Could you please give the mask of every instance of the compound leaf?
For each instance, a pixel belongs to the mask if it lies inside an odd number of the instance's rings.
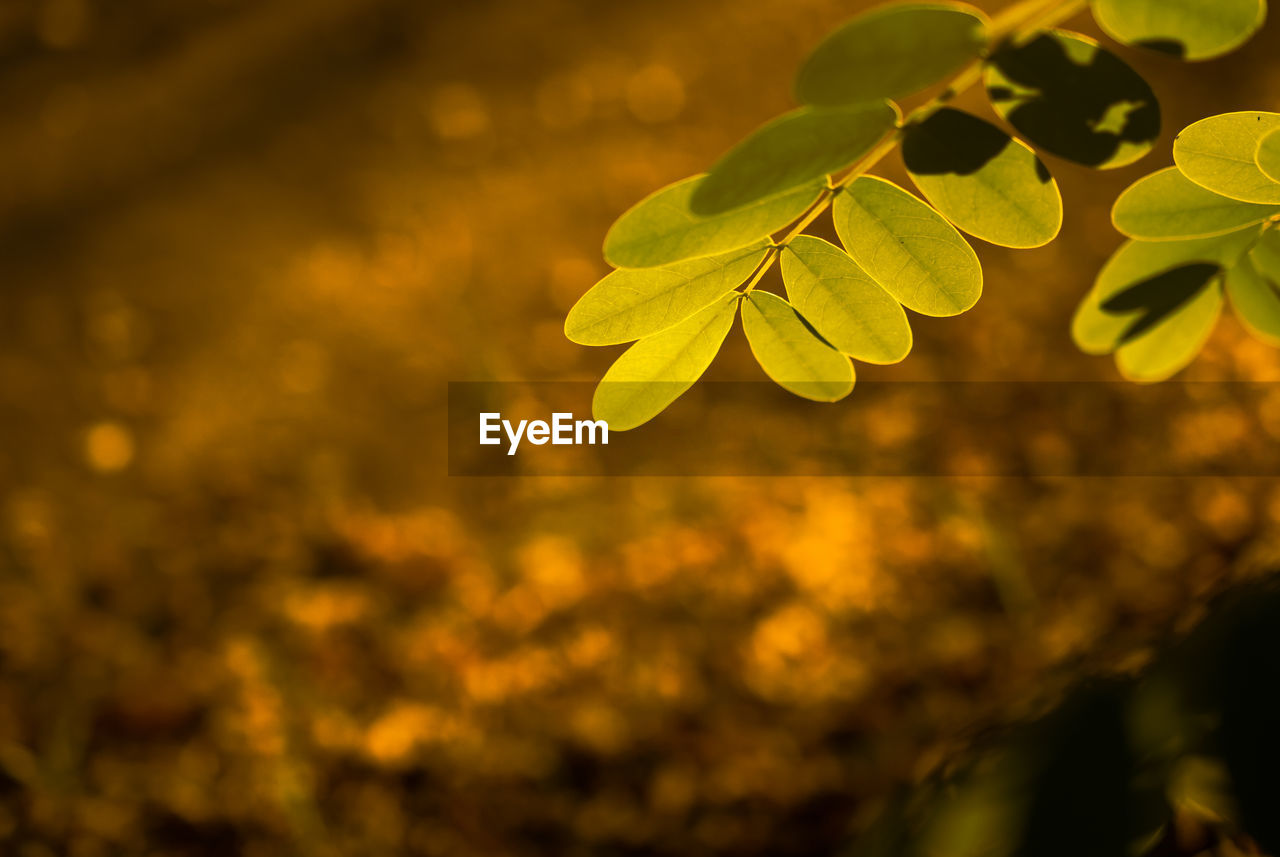
[[[1190,181],[1174,166],[1143,177],[1125,190],[1116,201],[1112,214],[1113,223],[1120,232],[1132,238],[1147,241],[1158,241],[1208,237],[1235,231],[1247,226],[1260,223],[1280,211],[1280,206],[1246,203],[1214,193]]]
[[[824,108],[804,107],[784,115],[764,125],[741,142],[719,161],[697,187],[690,200],[691,210],[698,215],[712,215],[742,206],[764,197],[802,186],[853,163],[870,150],[896,126],[901,114],[893,103],[882,100],[850,107]]]
[[[1263,173],[1255,158],[1262,138],[1280,128],[1280,113],[1238,112],[1208,117],[1189,126],[1176,138],[1173,147],[1174,160],[1180,170],[1193,182],[1213,192],[1246,202],[1265,204],[1280,204],[1280,184]]]
[[[801,67],[794,89],[800,103],[827,106],[858,103],[876,99],[906,96],[945,80],[967,63],[979,57],[987,42],[987,19],[980,10],[962,3],[895,4],[874,9],[852,19],[821,42]]]
[[[814,202],[823,189],[821,182],[768,196],[743,206],[711,216],[702,216],[691,211],[690,200],[704,176],[694,176],[660,189],[628,210],[613,224],[605,238],[604,257],[609,263],[622,268],[649,268],[689,259],[716,255],[751,245],[794,220]]]
[[[1188,60],[1204,60],[1229,52],[1245,42],[1264,22],[1266,11],[1266,0],[1092,0],[1093,15],[1104,32],[1123,43],[1143,47]]]
[[[790,302],[823,338],[841,352],[864,362],[880,364],[896,363],[905,358],[912,346],[912,333],[902,306],[843,250],[819,238],[802,235],[793,240],[782,252],[782,274]]]
[[[732,325],[741,295],[731,292],[678,325],[633,344],[611,367],[597,386],[592,405],[595,419],[604,419],[612,430],[623,431],[642,425],[664,410],[698,380],[714,359]]]
[[[1276,182],[1280,182],[1280,128],[1270,132],[1260,140],[1255,156],[1255,160],[1261,172],[1268,178]]]
[[[600,346],[629,342],[662,331],[686,319],[747,279],[765,257],[769,245],[761,244],[719,256],[691,260],[655,268],[614,270],[582,296],[569,312],[565,324],[565,337],[578,344]]]
[[[1101,170],[1119,167],[1135,162],[1151,149],[1160,132],[1160,109],[1155,95],[1145,80],[1119,57],[1082,35],[1055,30],[1041,33],[1025,43],[1011,42],[996,52],[986,67],[985,83],[992,106],[1028,141],[1049,153]]]
[[[1056,182],[1030,148],[984,120],[952,108],[942,108],[923,121],[906,129],[902,152],[908,173],[927,200],[961,230],[991,243],[1016,248],[1030,248],[1045,245],[1057,235],[1062,223],[1062,201]]]
[[[1226,291],[1236,315],[1245,327],[1259,338],[1274,344],[1280,343],[1280,288],[1275,281],[1263,276],[1250,256],[1246,256],[1226,274]]]
[[[837,196],[832,211],[838,237],[857,264],[906,308],[931,316],[954,316],[971,308],[982,294],[983,274],[979,258],[961,234],[932,207],[888,180],[864,175]]]
[[[802,397],[818,401],[836,401],[845,397],[852,391],[856,379],[851,361],[822,340],[792,306],[778,296],[757,290],[747,296],[742,307],[743,327],[752,352],[767,375],[782,387]]]

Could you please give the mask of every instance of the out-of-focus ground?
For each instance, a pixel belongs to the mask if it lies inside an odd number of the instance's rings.
[[[579,348],[562,339],[563,313],[605,271],[598,248],[611,219],[652,188],[702,169],[742,134],[787,106],[791,74],[810,45],[864,3],[823,0],[487,1],[445,5],[411,0],[12,0],[0,6],[0,781],[0,851],[7,855],[788,854],[822,849],[863,825],[892,785],[922,777],[977,734],[1042,709],[1075,677],[1140,667],[1159,639],[1196,621],[1208,596],[1267,563],[1280,486],[1263,479],[1004,480],[684,479],[448,480],[444,475],[445,381],[597,378],[616,351]],[[1071,311],[1118,240],[1106,212],[1124,185],[1168,161],[1172,132],[1209,113],[1280,106],[1280,27],[1272,25],[1235,56],[1195,66],[1124,50],[1160,95],[1167,133],[1151,157],[1104,175],[1046,158],[1063,186],[1068,224],[1054,246],[1022,253],[981,246],[988,284],[980,306],[962,319],[914,319],[918,344],[905,365],[862,373],[884,379],[1114,380],[1111,362],[1078,354],[1067,334]],[[1226,320],[1186,378],[1280,380],[1280,356]],[[1191,459],[1254,430],[1280,435],[1280,397],[1257,414],[1224,413],[1179,428]],[[741,337],[732,337],[713,377],[758,378]],[[885,427],[865,444],[948,426]],[[1115,442],[1142,444],[1143,424]]]

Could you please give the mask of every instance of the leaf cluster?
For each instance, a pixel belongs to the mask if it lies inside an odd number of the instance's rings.
[[[992,19],[970,4],[944,1],[886,4],[853,18],[822,41],[801,66],[793,88],[799,107],[757,128],[704,173],[657,190],[622,215],[605,236],[604,257],[616,269],[580,298],[564,326],[568,339],[589,346],[635,342],[607,371],[592,402],[595,416],[620,431],[644,424],[691,387],[712,363],[739,314],[753,354],[768,377],[799,396],[819,401],[843,399],[855,386],[854,361],[886,365],[905,359],[913,343],[908,312],[951,317],[972,308],[982,294],[983,274],[977,255],[963,234],[1010,248],[1035,248],[1054,240],[1063,222],[1062,197],[1038,150],[1100,170],[1125,166],[1148,153],[1160,131],[1160,107],[1148,83],[1120,58],[1090,38],[1054,27],[1086,5],[1085,0],[1024,0]],[[1245,40],[1263,21],[1264,0],[1092,0],[1096,20],[1116,40],[1200,60],[1229,50]],[[956,92],[982,82],[992,106],[1010,130],[947,105]],[[920,197],[867,171],[898,148]],[[829,210],[840,246],[803,233]],[[905,116],[895,100],[934,88],[940,93]],[[760,283],[774,264],[780,264],[784,293],[767,293]],[[1256,171],[1279,170],[1280,140],[1272,140]],[[1239,212],[1216,212],[1210,207],[1197,216],[1238,229]]]

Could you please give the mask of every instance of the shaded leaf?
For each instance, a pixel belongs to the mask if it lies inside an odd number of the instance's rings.
[[[1179,304],[1169,305],[1181,290],[1182,297],[1202,286],[1209,278],[1234,265],[1256,239],[1259,229],[1252,227],[1218,237],[1185,241],[1152,242],[1128,241],[1120,247],[1101,270],[1092,289],[1079,306],[1072,323],[1072,337],[1082,350],[1091,354],[1108,354],[1135,338],[1135,328],[1141,324],[1140,334],[1160,323],[1171,309],[1177,310]],[[1163,301],[1165,313],[1158,310]]]
[[[742,141],[714,166],[692,195],[690,203],[693,212],[702,215],[717,214],[774,194],[804,185],[854,163],[885,137],[897,124],[901,112],[887,100],[848,107],[828,108],[800,108],[766,124]]]
[[[1040,247],[1055,238],[1062,224],[1062,203],[1056,182],[1031,149],[984,120],[954,109],[942,108],[922,122],[907,128],[901,152],[909,174],[926,199],[960,229],[991,243],[1018,248]]]
[[[660,189],[631,208],[614,223],[605,238],[604,257],[612,266],[626,268],[642,268],[659,266],[690,259],[716,255],[748,246],[782,228],[803,213],[821,193],[823,183],[789,190],[716,215],[702,216],[691,211],[690,200],[704,176],[694,176]]]
[[[752,352],[767,375],[781,386],[799,396],[819,401],[835,401],[845,397],[852,391],[855,379],[853,366],[848,357],[841,354],[820,338],[790,304],[775,295],[757,290],[747,296],[742,307],[743,327]]]
[[[1261,172],[1268,178],[1276,182],[1280,182],[1280,127],[1265,135],[1260,141],[1255,156],[1255,160]]]
[[[1257,244],[1252,250],[1250,254],[1252,262],[1259,273],[1275,282],[1280,284],[1280,230],[1272,228],[1263,233]]]
[[[877,177],[863,176],[837,196],[832,210],[836,231],[852,258],[899,302],[911,310],[932,316],[951,316],[966,311],[976,303],[982,293],[983,275],[979,258],[960,233],[930,206],[891,182]]]
[[[635,343],[611,366],[597,387],[592,406],[595,419],[606,420],[611,430],[622,431],[642,425],[665,409],[698,380],[713,361],[732,325],[740,298],[736,292],[732,292],[678,325]]]
[[[782,274],[790,302],[819,333],[839,351],[868,363],[887,364],[899,362],[909,353],[912,343],[912,333],[904,311],[898,302],[841,249],[821,239],[810,236],[799,236],[783,249],[782,256]]]
[[[1226,291],[1236,315],[1245,327],[1257,336],[1274,344],[1280,343],[1280,288],[1275,280],[1264,277],[1259,271],[1251,256],[1247,256],[1226,274]]]
[[[1060,31],[1043,32],[1024,44],[1010,43],[996,52],[986,67],[985,82],[992,105],[1028,141],[1046,151],[1074,162],[1102,169],[1126,166],[1148,153],[1160,132],[1160,108],[1148,83],[1120,58],[1082,35]]]
[[[611,345],[639,339],[671,327],[702,309],[749,278],[768,252],[768,244],[761,244],[715,257],[690,260],[656,268],[615,270],[590,289],[571,309],[565,322],[565,336],[572,341],[584,345]]]
[[[1189,60],[1208,59],[1231,51],[1247,40],[1264,23],[1266,8],[1265,0],[1128,0],[1092,0],[1093,16],[1106,33],[1122,43],[1143,47]]]
[[[912,94],[944,80],[978,57],[987,44],[987,19],[980,10],[962,3],[927,3],[881,6],[856,17],[829,35],[810,55],[800,69],[795,86],[796,97],[801,103],[826,106],[858,103],[881,98],[895,98]]]
[[[1152,382],[1166,379],[1187,366],[1202,349],[1219,317],[1223,302],[1223,294],[1219,278],[1213,277],[1195,294],[1140,335],[1126,341],[1116,352],[1116,364],[1122,375],[1131,380]]]
[[[1280,113],[1238,112],[1209,117],[1185,128],[1173,144],[1174,161],[1187,178],[1213,192],[1243,201],[1264,204],[1280,204],[1280,184],[1267,177],[1260,169],[1255,159],[1262,138],[1280,127]]]
[[[1116,201],[1112,214],[1113,222],[1118,230],[1129,237],[1149,241],[1172,240],[1207,237],[1235,231],[1247,226],[1261,223],[1280,210],[1280,206],[1246,203],[1216,194],[1190,181],[1174,166],[1143,177],[1125,190]]]

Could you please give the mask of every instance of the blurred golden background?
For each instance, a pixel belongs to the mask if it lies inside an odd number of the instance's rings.
[[[703,169],[743,134],[788,106],[791,75],[811,45],[867,2],[831,0],[477,0],[447,5],[426,0],[9,0],[0,6],[0,740],[0,853],[22,857],[148,855],[802,854],[834,847],[867,822],[892,786],[923,777],[977,735],[1044,709],[1076,678],[1139,668],[1164,636],[1194,624],[1209,596],[1269,563],[1280,487],[1266,479],[451,479],[445,477],[445,383],[450,380],[594,380],[617,352],[575,347],[561,335],[565,311],[605,270],[598,248],[611,219],[653,188]],[[1280,25],[1272,24],[1236,55],[1200,66],[1121,49],[1161,97],[1166,134],[1152,156],[1104,175],[1048,158],[1067,203],[1063,237],[1042,251],[978,247],[988,274],[984,301],[961,319],[913,319],[918,344],[906,364],[863,373],[878,379],[1114,380],[1111,361],[1079,355],[1067,332],[1072,310],[1119,239],[1108,224],[1111,201],[1132,180],[1168,162],[1172,132],[1209,113],[1280,106]],[[1228,319],[1184,378],[1280,381],[1279,356]],[[1226,412],[1178,427],[1191,460],[1254,430],[1280,438],[1280,393],[1256,414]],[[742,337],[732,336],[712,377],[759,379]],[[881,424],[867,444],[948,427]],[[959,102],[989,114],[978,92]],[[1098,36],[1086,14],[1069,25]],[[904,180],[893,159],[879,173]]]

